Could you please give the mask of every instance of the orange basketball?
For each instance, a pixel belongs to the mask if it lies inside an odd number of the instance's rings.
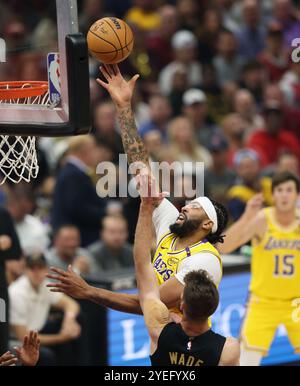
[[[101,62],[107,64],[113,64],[118,63],[126,59],[133,49],[134,39],[132,30],[123,20],[113,17],[105,17],[95,22],[90,28],[87,35],[87,41],[89,50],[92,55]]]

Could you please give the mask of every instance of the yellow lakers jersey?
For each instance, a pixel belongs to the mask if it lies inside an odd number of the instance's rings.
[[[300,229],[298,224],[294,224],[288,228],[284,228],[277,224],[273,214],[274,208],[270,207],[264,209],[267,222],[267,230],[263,238],[260,242],[252,241],[253,250],[251,266],[252,276],[250,286],[250,291],[259,296],[282,300],[287,300],[300,297]]]
[[[180,250],[174,250],[175,243],[178,237],[171,233],[166,233],[161,239],[158,244],[153,261],[153,266],[159,286],[169,279],[177,273],[180,267],[181,262],[188,257],[198,253],[209,252],[216,256],[219,260],[221,265],[221,260],[220,255],[216,248],[206,240],[201,241],[194,244],[184,249]],[[172,309],[173,312],[179,312],[179,309]]]

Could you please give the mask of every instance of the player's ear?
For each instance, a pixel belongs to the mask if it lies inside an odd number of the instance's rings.
[[[204,220],[202,224],[202,228],[207,231],[211,231],[213,226],[213,222],[209,219],[205,220]]]

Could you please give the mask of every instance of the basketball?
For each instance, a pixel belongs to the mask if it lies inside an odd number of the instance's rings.
[[[127,58],[133,49],[134,39],[132,30],[123,20],[113,17],[106,17],[96,21],[90,28],[87,35],[87,42],[90,53],[99,61],[106,64],[115,64],[121,62]]]

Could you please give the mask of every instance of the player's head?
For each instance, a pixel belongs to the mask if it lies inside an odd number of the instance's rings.
[[[182,296],[181,303],[181,310],[184,316],[190,320],[202,322],[206,321],[215,311],[217,309],[219,302],[219,296],[218,291],[215,285],[205,270],[199,270],[197,271],[192,271],[187,274],[184,279],[185,284]]]
[[[300,189],[300,181],[298,177],[291,172],[285,171],[286,172],[279,173],[274,176],[272,180],[272,191],[275,207],[279,210],[283,212],[288,212],[294,210],[296,206],[299,197]]]
[[[170,226],[170,231],[180,237],[185,237],[199,232],[199,237],[204,238],[211,243],[214,244],[218,242],[223,242],[223,238],[222,234],[227,225],[228,217],[227,211],[223,205],[207,198],[208,197],[199,197],[183,207],[175,223]]]

